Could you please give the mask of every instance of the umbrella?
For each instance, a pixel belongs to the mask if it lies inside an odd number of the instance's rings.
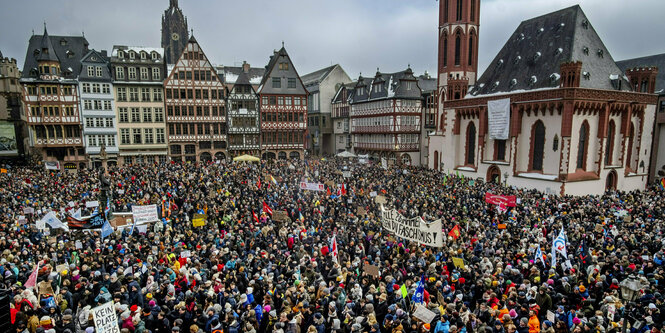
[[[260,160],[259,158],[251,155],[243,154],[245,155],[238,156],[234,158],[233,157],[233,161],[238,161],[255,162],[259,162]]]

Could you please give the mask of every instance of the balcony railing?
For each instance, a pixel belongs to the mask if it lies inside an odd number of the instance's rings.
[[[411,151],[419,149],[419,143],[404,143],[400,144],[386,143],[367,143],[357,142],[353,144],[355,149],[377,150],[388,151]]]

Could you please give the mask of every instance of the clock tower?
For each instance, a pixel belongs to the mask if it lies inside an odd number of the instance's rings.
[[[175,63],[184,49],[189,38],[187,20],[178,5],[178,0],[169,0],[170,4],[168,8],[164,13],[162,17],[162,38],[161,45],[164,49],[166,63],[171,64]]]

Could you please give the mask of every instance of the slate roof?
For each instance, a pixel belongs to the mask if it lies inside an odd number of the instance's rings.
[[[225,83],[231,84],[235,84],[239,78],[241,73],[243,73],[243,67],[227,66],[219,66],[215,68],[219,75],[223,75]],[[258,85],[262,81],[265,72],[265,68],[260,68],[250,67],[248,75],[247,73],[248,81],[253,85]]]
[[[258,93],[263,94],[278,94],[301,95],[305,95],[309,93],[305,86],[284,46],[278,51],[274,52],[270,59],[268,64],[265,68],[265,73],[259,86]],[[274,77],[279,77],[283,79],[296,78],[296,88],[287,88],[287,82],[282,82],[282,83],[280,88],[273,88],[269,78],[271,79]],[[276,70],[277,64],[282,58],[285,58],[289,65],[287,70]]]
[[[340,86],[337,91],[331,102],[334,103],[339,103],[344,102],[344,100],[342,92],[343,90],[347,90],[347,103],[352,97],[355,92],[354,88],[358,82],[354,81]]]
[[[65,79],[74,79],[78,76],[81,69],[80,62],[83,56],[88,53],[88,41],[83,36],[49,36],[45,28],[44,35],[31,35],[26,53],[25,61],[22,72],[22,79],[38,79],[39,75],[33,75],[30,70],[38,68],[38,59],[43,56],[41,54],[42,45],[46,45],[51,48],[55,52],[49,52],[49,58],[56,57],[54,61],[59,61],[62,75]],[[72,69],[71,74],[68,68]]]
[[[360,76],[354,88],[363,86],[365,87],[363,95],[354,93],[349,102],[354,103],[377,100],[389,98],[412,99],[422,99],[421,90],[418,83],[418,79],[414,75],[410,67],[406,70],[394,73],[382,73],[378,71],[373,78],[365,78]],[[383,87],[376,93],[373,88],[375,84],[379,84]],[[411,81],[414,83],[409,91],[406,86],[406,81]]]
[[[330,74],[337,65],[333,65],[316,71],[311,73],[306,74],[301,77],[302,80],[305,85],[309,85],[315,83],[320,83],[326,76]]]
[[[518,27],[470,91],[471,95],[484,95],[502,92],[554,88],[560,86],[560,63],[582,61],[582,76],[579,87],[609,90],[615,90],[610,76],[623,80],[623,90],[631,89],[621,70],[616,64],[605,46],[579,5],[557,11],[524,21]]]
[[[658,67],[659,71],[656,78],[656,84],[655,91],[665,91],[665,53],[660,54],[625,60],[617,61],[617,65],[623,70],[624,74],[626,70],[635,68],[636,67]]]

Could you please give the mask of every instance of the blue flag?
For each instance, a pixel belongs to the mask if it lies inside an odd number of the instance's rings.
[[[107,219],[101,229],[102,239],[108,236],[113,233],[113,229],[108,221]]]
[[[424,301],[424,275],[423,275],[417,285],[416,290],[413,296],[412,297],[412,301],[415,303],[423,303]]]

